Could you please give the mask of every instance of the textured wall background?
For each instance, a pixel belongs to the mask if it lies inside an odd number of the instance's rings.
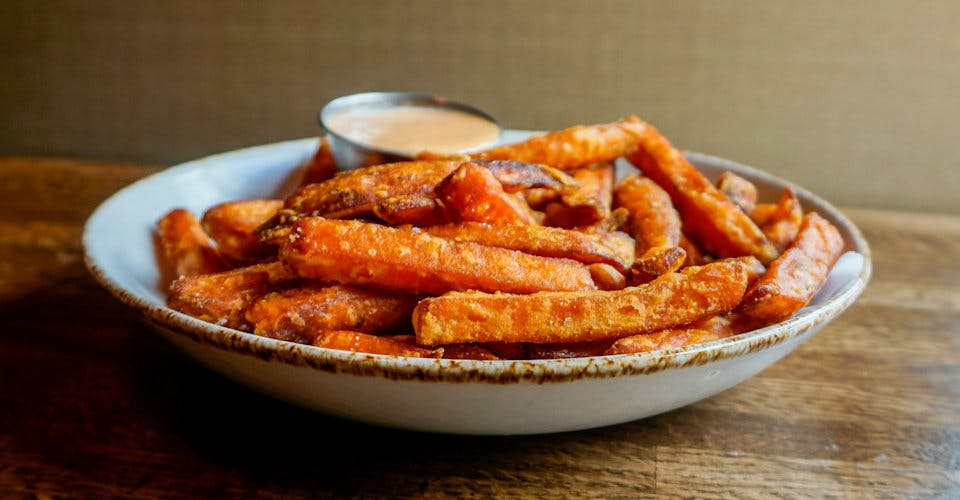
[[[960,111],[960,3],[948,0],[910,2],[882,1],[573,1],[380,1],[280,2],[195,1],[132,2],[124,0],[58,1],[5,0],[0,7],[0,154],[47,154],[170,163],[240,146],[317,134],[314,113],[324,101],[341,94],[367,90],[410,90],[437,93],[478,104],[512,128],[554,129],[577,123],[596,123],[635,113],[656,125],[680,147],[728,157],[790,178],[840,204],[960,212],[960,150],[957,118]]]

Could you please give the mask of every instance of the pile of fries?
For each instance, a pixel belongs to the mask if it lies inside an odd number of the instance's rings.
[[[777,203],[758,203],[756,186],[729,171],[714,184],[699,172],[653,127],[633,116],[610,124],[578,126],[468,155],[449,157],[423,152],[416,160],[338,172],[325,139],[305,171],[303,186],[285,200],[240,200],[213,206],[199,220],[183,209],[175,209],[158,221],[157,232],[163,259],[176,277],[170,285],[168,304],[174,309],[212,323],[276,339],[373,354],[478,360],[559,358],[645,352],[723,338],[785,320],[807,304],[823,284],[845,245],[836,227],[816,213],[804,213],[796,196],[787,187]],[[612,162],[623,156],[640,171],[616,181]]]

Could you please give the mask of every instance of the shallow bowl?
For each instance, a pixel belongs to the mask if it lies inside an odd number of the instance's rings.
[[[686,156],[711,179],[729,169],[757,184],[762,201],[774,201],[786,184],[794,188],[806,210],[815,210],[839,227],[848,250],[813,303],[785,322],[729,338],[682,348],[637,354],[569,359],[522,361],[483,361],[407,358],[338,351],[271,339],[207,323],[167,308],[154,248],[153,231],[156,221],[173,207],[184,207],[198,214],[214,204],[232,199],[281,197],[299,181],[299,170],[319,146],[316,138],[289,141],[228,152],[175,166],[136,182],[105,200],[88,220],[83,237],[87,266],[98,281],[124,303],[138,311],[147,323],[180,349],[217,372],[269,395],[322,412],[379,425],[423,431],[468,434],[532,434],[576,430],[621,423],[665,412],[706,398],[746,380],[791,352],[851,305],[864,289],[872,271],[868,245],[855,225],[830,204],[806,190],[758,170],[722,159],[692,152]],[[505,131],[503,142],[523,139],[529,132]]]

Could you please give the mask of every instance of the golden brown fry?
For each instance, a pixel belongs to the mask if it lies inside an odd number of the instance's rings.
[[[764,274],[751,288],[745,296],[740,310],[747,315],[770,324],[787,319],[807,304],[824,284],[832,267],[842,252],[844,245],[842,237],[835,226],[816,213],[809,213],[803,219],[798,236],[792,245],[777,259],[770,266]]]
[[[277,249],[272,245],[262,243],[255,230],[279,211],[284,203],[279,200],[263,200],[255,199],[225,202],[208,209],[204,214],[201,222],[204,229],[216,243],[220,254],[236,264],[256,262],[275,255]]]
[[[637,149],[627,157],[634,165],[668,192],[674,204],[684,218],[684,226],[703,248],[721,257],[752,255],[764,263],[769,263],[780,254],[766,238],[753,221],[733,204],[698,171],[661,135],[652,127],[648,125]]]
[[[330,331],[319,334],[313,341],[314,346],[332,349],[374,354],[428,358],[441,358],[444,352],[443,348],[437,349],[426,349],[406,344],[390,338],[377,336],[361,332],[347,331]]]
[[[278,262],[270,262],[213,274],[181,277],[172,283],[167,303],[171,308],[202,320],[220,325],[242,330],[250,330],[250,325],[245,316],[246,309],[256,300],[271,291],[275,285],[292,280],[293,276]]]
[[[420,227],[441,224],[448,222],[456,216],[449,211],[441,201],[432,195],[403,195],[385,199],[379,202],[374,208],[374,213],[377,217],[391,225],[400,225],[407,224]]]
[[[595,263],[588,266],[593,280],[601,290],[619,290],[624,288],[627,284],[626,276],[611,265],[603,263]]]
[[[567,170],[596,163],[612,161],[623,155],[636,144],[640,137],[644,134],[646,125],[636,117],[632,116],[612,123],[587,126],[577,126],[537,136],[520,143],[501,146],[471,154],[473,160],[514,160],[536,164],[549,165],[563,170]]]
[[[661,275],[677,270],[683,265],[686,253],[679,245],[682,234],[680,216],[674,208],[669,196],[663,189],[650,179],[636,175],[625,176],[617,185],[615,192],[615,201],[618,206],[626,209],[629,215],[627,225],[629,233],[636,241],[637,258],[634,264],[635,282],[644,283]]]
[[[453,290],[503,291],[513,293],[530,293],[541,290],[593,290],[595,286],[586,267],[573,260],[536,256],[517,251],[465,242],[454,241],[430,235],[416,228],[393,228],[370,223],[314,218],[306,218],[295,222],[289,236],[282,243],[280,253],[282,261],[301,277],[349,284],[374,285],[388,289],[439,294]]]
[[[786,250],[797,236],[803,217],[803,211],[799,200],[790,188],[786,187],[774,210],[769,215],[761,226],[761,229],[769,240],[782,252]]]
[[[633,241],[623,233],[610,233],[606,235],[593,235],[565,229],[532,225],[496,225],[474,222],[460,222],[423,228],[426,233],[453,240],[474,242],[484,245],[516,250],[535,255],[570,259],[585,263],[606,263],[614,266],[617,270],[625,271],[633,261]]]
[[[269,293],[256,300],[247,310],[245,316],[256,334],[287,341],[310,343],[320,332],[332,330],[349,330],[368,333],[374,333],[409,325],[409,318],[417,299],[411,295],[372,291],[344,285],[323,286],[315,284]]]
[[[579,186],[573,189],[564,190],[561,194],[560,200],[547,205],[545,211],[549,225],[569,228],[592,225],[604,220],[610,215],[614,178],[614,169],[612,163],[601,163],[571,170],[572,177],[578,182]]]
[[[617,291],[600,291],[576,293],[542,292],[529,295],[471,293],[452,293],[422,300],[413,311],[413,323],[419,345],[431,346],[442,344],[472,342],[522,342],[539,343],[582,342],[609,339],[674,327],[726,312],[736,307],[753,278],[761,273],[763,268],[756,259],[746,256],[664,275],[650,283]]]
[[[596,356],[604,355],[613,342],[609,339],[596,341],[541,344],[528,344],[527,349],[528,355],[530,359],[551,359],[574,358]]]
[[[176,276],[191,276],[216,272],[222,270],[224,266],[223,260],[217,251],[213,247],[209,237],[203,230],[200,223],[189,211],[182,209],[174,209],[166,214],[158,221],[156,233],[166,261]]]
[[[465,221],[485,222],[496,224],[538,224],[537,217],[523,199],[506,193],[501,184],[488,169],[466,161],[436,186],[435,193],[445,207],[459,219]]]
[[[748,180],[730,171],[724,171],[717,180],[717,187],[726,197],[746,214],[750,214],[757,202],[758,194],[756,186]]]
[[[706,342],[739,334],[753,329],[757,326],[755,322],[736,313],[728,313],[692,323],[684,327],[667,329],[645,334],[629,336],[617,340],[603,353],[609,355],[638,353],[671,348],[678,348],[697,343]]]
[[[324,137],[320,139],[320,143],[317,151],[308,164],[304,172],[303,185],[322,182],[331,179],[337,172],[337,166],[329,145],[328,137]]]

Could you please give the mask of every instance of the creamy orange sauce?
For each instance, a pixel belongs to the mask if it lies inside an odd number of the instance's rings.
[[[481,117],[453,109],[407,105],[386,108],[347,110],[334,114],[324,121],[330,131],[359,143],[412,156],[422,151],[429,151],[444,154],[452,154],[491,145],[498,139],[500,131],[497,125]]]

